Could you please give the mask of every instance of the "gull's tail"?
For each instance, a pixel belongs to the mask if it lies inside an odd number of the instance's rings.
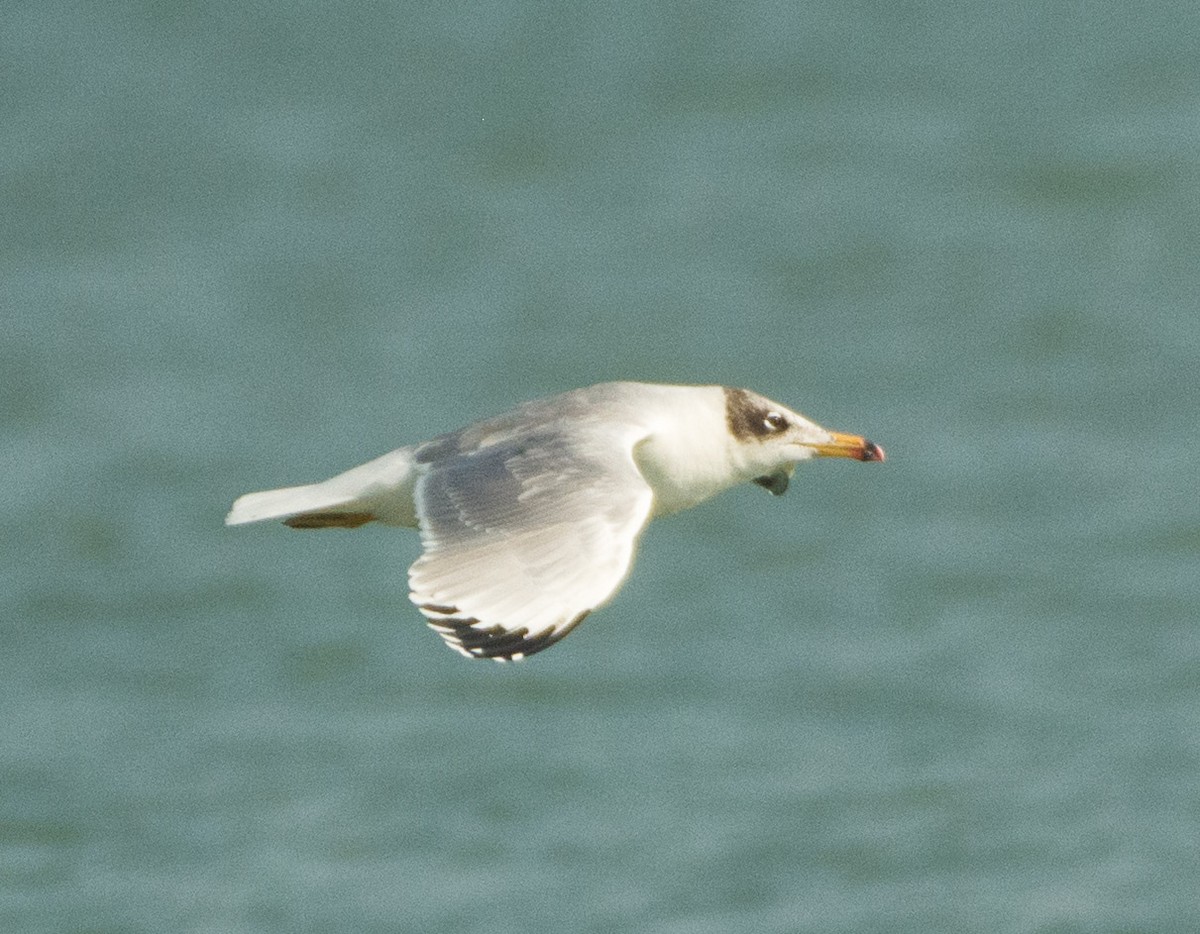
[[[413,527],[417,525],[413,500],[413,488],[416,477],[411,448],[401,448],[319,483],[250,493],[237,498],[225,520],[226,525],[238,525],[279,518],[293,528],[356,527],[371,521]]]

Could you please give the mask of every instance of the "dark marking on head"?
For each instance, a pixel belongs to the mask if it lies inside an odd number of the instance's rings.
[[[731,434],[739,441],[760,440],[777,435],[787,427],[787,418],[763,398],[745,389],[724,387],[727,425]]]

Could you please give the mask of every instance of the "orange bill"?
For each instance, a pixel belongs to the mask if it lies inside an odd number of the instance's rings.
[[[844,457],[864,461],[876,461],[881,462],[885,460],[885,453],[882,447],[867,439],[857,435],[835,432],[830,432],[832,440],[828,443],[811,445],[816,451],[818,456],[827,457]]]

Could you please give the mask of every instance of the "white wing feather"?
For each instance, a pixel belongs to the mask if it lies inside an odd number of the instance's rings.
[[[425,553],[410,568],[411,599],[452,647],[468,656],[508,659],[532,655],[566,635],[585,615],[612,598],[631,568],[639,534],[649,519],[654,495],[633,461],[635,438],[627,429],[623,438],[610,432],[565,432],[545,424],[532,432],[452,454],[448,449],[457,439],[436,440],[428,452],[418,448],[416,459],[422,474],[414,491]]]

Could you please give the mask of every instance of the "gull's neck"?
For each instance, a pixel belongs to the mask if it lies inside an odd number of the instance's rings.
[[[655,495],[654,515],[664,515],[690,508],[734,485],[752,479],[754,471],[743,456],[742,447],[728,431],[724,389],[719,386],[676,387],[662,386],[653,404],[645,408],[647,435],[635,448],[635,460]]]

